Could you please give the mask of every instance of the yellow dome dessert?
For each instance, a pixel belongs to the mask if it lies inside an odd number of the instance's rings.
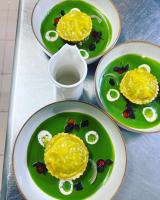
[[[89,157],[89,154],[87,149],[83,141],[78,137],[74,135],[66,133],[60,133],[52,138],[52,139],[47,145],[45,150],[44,159],[47,168],[50,174],[55,177],[61,180],[74,180],[78,178],[83,174],[86,169]]]
[[[147,104],[153,101],[156,97],[158,93],[159,88],[158,86],[158,82],[155,76],[148,72],[146,69],[142,68],[138,68],[127,72],[123,78],[120,84],[120,90],[123,95],[130,101],[133,103],[138,104]]]
[[[92,22],[91,17],[86,14],[82,12],[77,10],[72,10],[74,11],[71,11],[62,17],[61,18],[58,23],[57,28],[58,36],[67,41],[74,42],[78,42],[82,41],[90,35],[92,28]]]

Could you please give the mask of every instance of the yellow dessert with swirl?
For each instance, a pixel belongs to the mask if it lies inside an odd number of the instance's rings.
[[[74,42],[78,42],[82,41],[90,35],[92,28],[92,22],[91,17],[87,15],[88,14],[82,12],[78,10],[75,10],[71,11],[62,17],[61,18],[58,23],[57,28],[58,36],[67,41]]]
[[[138,69],[131,70],[126,73],[122,80],[120,84],[120,90],[123,95],[130,101],[133,103],[138,104],[147,104],[153,101],[157,96],[159,90],[157,78],[145,69],[143,68],[136,68]]]
[[[83,174],[86,169],[89,157],[89,154],[87,149],[83,141],[78,137],[74,135],[66,133],[60,133],[57,135],[55,135],[47,145],[45,150],[44,159],[47,168],[50,174],[58,179],[63,180],[74,180],[78,178]]]

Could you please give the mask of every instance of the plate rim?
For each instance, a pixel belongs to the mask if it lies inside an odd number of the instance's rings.
[[[53,102],[42,107],[32,114],[25,122],[22,126],[18,133],[16,137],[13,146],[12,156],[12,163],[13,175],[16,185],[18,189],[18,190],[24,199],[25,200],[29,200],[22,191],[20,186],[19,186],[15,172],[14,161],[15,149],[17,141],[21,133],[21,132],[30,119],[36,114],[47,107],[53,105],[61,103],[70,102],[85,104],[95,108],[96,109],[100,110],[99,111],[110,119],[117,130],[119,134],[120,138],[121,137],[125,152],[125,162],[124,160],[125,166],[123,176],[120,183],[117,188],[117,189],[113,195],[112,194],[111,200],[113,199],[118,192],[120,188],[121,187],[123,182],[126,175],[128,159],[127,152],[126,144],[123,136],[118,126],[112,118],[105,113],[104,110],[103,110],[97,106],[89,103],[88,102],[73,100],[65,100],[63,101]],[[39,188],[36,184],[35,185]]]
[[[147,134],[152,134],[159,133],[160,129],[156,131],[150,131],[146,132],[144,131],[150,128],[144,129],[142,130],[130,127],[126,125],[125,125],[117,120],[108,112],[106,110],[99,96],[96,82],[97,78],[98,71],[103,60],[105,60],[105,57],[113,50],[127,44],[135,43],[151,45],[151,46],[158,47],[160,50],[160,45],[155,44],[151,42],[143,40],[128,40],[130,41],[126,41],[119,44],[115,46],[104,54],[104,55],[100,60],[97,66],[94,79],[94,84],[96,95],[96,99],[97,99],[100,106],[108,117],[109,117],[122,128],[128,131],[129,131],[142,134],[146,135]],[[152,128],[154,128],[153,126]]]

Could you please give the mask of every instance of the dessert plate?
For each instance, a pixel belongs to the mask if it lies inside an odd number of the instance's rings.
[[[120,126],[128,130],[136,132],[149,133],[156,132],[160,130],[160,117],[159,113],[160,109],[160,105],[159,101],[160,97],[159,89],[160,77],[160,47],[150,43],[139,41],[131,41],[120,45],[114,48],[106,54],[100,62],[97,69],[96,74],[95,80],[96,92],[101,105],[110,117],[116,121]]]
[[[125,145],[118,127],[99,109],[89,104],[75,101],[65,101],[51,104],[39,110],[29,118],[22,128],[16,140],[13,155],[13,167],[18,188],[24,197],[29,200],[34,199],[52,200],[53,199],[90,199],[94,200],[99,199],[111,199],[116,193],[120,186],[124,176],[126,168],[126,152]],[[65,177],[72,173],[74,179],[60,180],[54,177]],[[84,156],[83,165],[83,170],[77,166],[81,165],[78,158],[81,159],[81,156]],[[46,146],[46,141],[50,139],[53,138]],[[65,154],[67,148],[69,148],[68,155]],[[47,135],[47,140],[45,140],[42,136]],[[59,166],[56,172],[54,166]],[[87,167],[85,166],[87,158],[88,159]],[[59,144],[63,146],[63,148],[59,148]],[[79,152],[85,152],[85,156]],[[77,148],[81,148],[78,152]],[[44,159],[44,151],[46,153]],[[59,173],[63,171],[67,173]],[[65,140],[65,146],[63,143]],[[61,155],[64,155],[62,159]],[[86,168],[84,173],[84,167]],[[71,172],[77,172],[75,174]],[[52,168],[52,163],[54,167]]]
[[[93,62],[103,55],[109,49],[114,46],[119,37],[121,30],[121,23],[118,11],[114,5],[110,0],[106,1],[104,0],[100,1],[96,0],[87,0],[83,1],[75,0],[74,1],[70,0],[65,1],[59,0],[39,0],[33,9],[32,18],[31,20],[33,32],[42,49],[43,49],[48,56],[51,56],[57,52],[63,45],[67,43],[72,44],[76,44],[80,51],[82,55],[86,60],[88,64]],[[77,9],[82,12],[77,12]]]

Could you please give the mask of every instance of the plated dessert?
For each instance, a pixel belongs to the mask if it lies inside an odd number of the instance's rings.
[[[99,96],[102,103],[106,111],[119,123],[125,126],[130,127],[141,130],[146,129],[150,129],[156,127],[160,124],[160,118],[159,114],[160,106],[159,102],[160,96],[160,90],[159,86],[160,80],[160,73],[159,71],[160,63],[155,60],[143,55],[137,54],[125,54],[115,59],[106,65],[102,73],[99,83]]]
[[[79,199],[87,198],[94,194],[107,180],[111,173],[114,165],[114,151],[112,143],[107,133],[102,125],[94,118],[88,115],[73,112],[75,113],[64,113],[56,115],[46,120],[35,130],[29,143],[27,159],[28,167],[30,174],[37,185],[45,192],[49,195],[59,199],[75,199],[78,195]],[[101,146],[103,146],[103,151],[101,151]]]
[[[63,45],[67,43],[71,45],[76,45],[84,59],[86,59],[87,63],[91,63],[100,57],[110,48],[115,44],[120,34],[121,26],[119,14],[113,3],[110,1],[105,2],[96,0],[94,2],[90,0],[81,1],[77,0],[68,0],[62,1],[60,0],[56,1],[44,0],[40,1],[36,4],[32,14],[32,28],[35,35],[38,41],[45,52],[50,56],[56,53]]]
[[[110,41],[112,36],[112,30],[111,25],[109,21],[98,9],[84,1],[74,0],[75,1],[69,0],[60,3],[53,7],[43,21],[41,27],[41,33],[43,41],[47,49],[53,54],[57,52],[64,44],[68,43],[74,45],[75,43],[80,50],[81,55],[86,59],[98,56],[103,52]]]
[[[119,188],[123,179],[126,167],[126,149],[118,127],[100,110],[93,106],[88,104],[76,101],[66,101],[62,102],[57,102],[46,106],[38,111],[30,117],[22,128],[16,140],[13,155],[13,167],[17,185],[23,196],[27,199],[40,199],[46,200],[59,199],[103,199],[104,195],[107,199],[111,199]]]

